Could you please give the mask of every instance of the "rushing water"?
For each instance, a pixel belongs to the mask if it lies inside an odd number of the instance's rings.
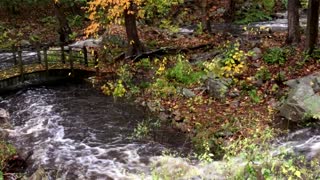
[[[211,163],[205,164],[179,157],[167,157],[162,155],[162,151],[173,150],[181,152],[186,150],[184,137],[178,134],[164,133],[160,141],[139,141],[131,138],[133,131],[137,124],[146,118],[143,109],[127,102],[115,101],[110,97],[104,96],[86,84],[70,84],[47,87],[30,88],[5,97],[0,103],[0,107],[9,110],[14,128],[9,130],[10,140],[21,150],[25,152],[32,151],[30,173],[42,166],[52,179],[106,179],[152,179],[152,172],[164,172],[171,177],[182,177],[179,179],[229,179],[231,174],[236,172],[245,167],[247,160],[240,158],[235,158],[230,161],[215,161]],[[310,160],[320,152],[320,128],[307,128],[291,133],[285,137],[278,139],[270,151],[270,156],[275,156],[285,148],[289,151],[305,154]]]
[[[41,166],[53,175],[70,179],[139,179],[141,174],[150,174],[151,158],[157,156],[161,155],[162,151],[172,147],[168,144],[164,145],[155,141],[145,142],[137,141],[130,138],[136,125],[145,118],[143,110],[130,103],[120,102],[115,102],[111,97],[107,97],[92,88],[82,84],[80,85],[69,85],[63,86],[34,88],[19,92],[6,98],[1,102],[1,106],[9,110],[14,129],[10,131],[10,139],[18,148],[26,152],[33,151],[32,160],[34,165],[29,170],[33,170]],[[174,135],[178,143],[179,143],[179,136]],[[167,136],[171,140],[173,135],[171,134]],[[179,147],[184,147],[181,142]]]
[[[3,70],[15,66],[14,61],[14,54],[12,53],[0,53],[0,70]],[[36,62],[37,62],[37,53],[32,51],[22,51],[21,56],[22,56],[23,64],[30,64]],[[18,55],[16,52],[15,57],[16,55],[16,60],[18,60]]]

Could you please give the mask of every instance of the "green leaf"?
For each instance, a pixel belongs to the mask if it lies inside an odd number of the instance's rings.
[[[294,175],[300,178],[301,178],[301,172],[297,170],[298,171],[295,171]]]

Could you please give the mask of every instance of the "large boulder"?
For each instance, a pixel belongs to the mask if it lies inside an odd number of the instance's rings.
[[[225,99],[226,96],[229,90],[229,84],[230,84],[227,79],[212,78],[208,78],[206,82],[206,88],[210,96],[215,99],[221,100]]]
[[[279,109],[280,115],[291,121],[298,122],[304,121],[311,118],[320,119],[320,98],[319,94],[320,90],[320,72],[302,78],[291,80],[285,82],[291,89],[287,98],[283,104]]]

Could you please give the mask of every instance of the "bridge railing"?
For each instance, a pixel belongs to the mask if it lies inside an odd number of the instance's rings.
[[[67,68],[71,70],[71,75],[75,68],[94,68],[99,74],[98,59],[98,54],[96,50],[92,48],[84,46],[82,47],[62,46],[58,47],[52,47],[44,45],[39,46],[28,47],[14,46],[9,50],[1,50],[3,56],[0,56],[0,75],[6,75],[10,74],[19,75],[23,78],[24,74],[30,72],[34,70],[44,70],[48,72],[50,68]],[[0,79],[4,79],[2,76]]]

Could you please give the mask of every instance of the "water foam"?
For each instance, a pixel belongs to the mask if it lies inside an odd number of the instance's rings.
[[[32,159],[35,167],[40,165],[48,169],[55,169],[62,172],[58,172],[60,176],[70,178],[74,177],[78,179],[86,179],[90,178],[97,179],[104,179],[107,177],[117,179],[130,179],[135,178],[139,179],[139,175],[132,175],[135,174],[148,173],[149,169],[149,165],[140,161],[141,157],[140,150],[154,146],[161,146],[147,143],[142,144],[137,142],[128,142],[127,138],[123,142],[124,138],[122,134],[108,139],[110,143],[103,143],[101,139],[97,139],[97,134],[91,131],[88,134],[84,139],[74,139],[66,137],[66,128],[62,124],[68,120],[68,116],[63,116],[64,112],[56,109],[64,109],[64,107],[58,104],[52,104],[51,98],[58,98],[56,92],[45,89],[40,90],[30,90],[20,95],[17,102],[14,101],[8,102],[9,109],[12,108],[14,112],[12,114],[13,123],[16,124],[14,130],[9,130],[10,136],[17,145],[24,150],[33,151]],[[117,126],[111,123],[108,128]]]

